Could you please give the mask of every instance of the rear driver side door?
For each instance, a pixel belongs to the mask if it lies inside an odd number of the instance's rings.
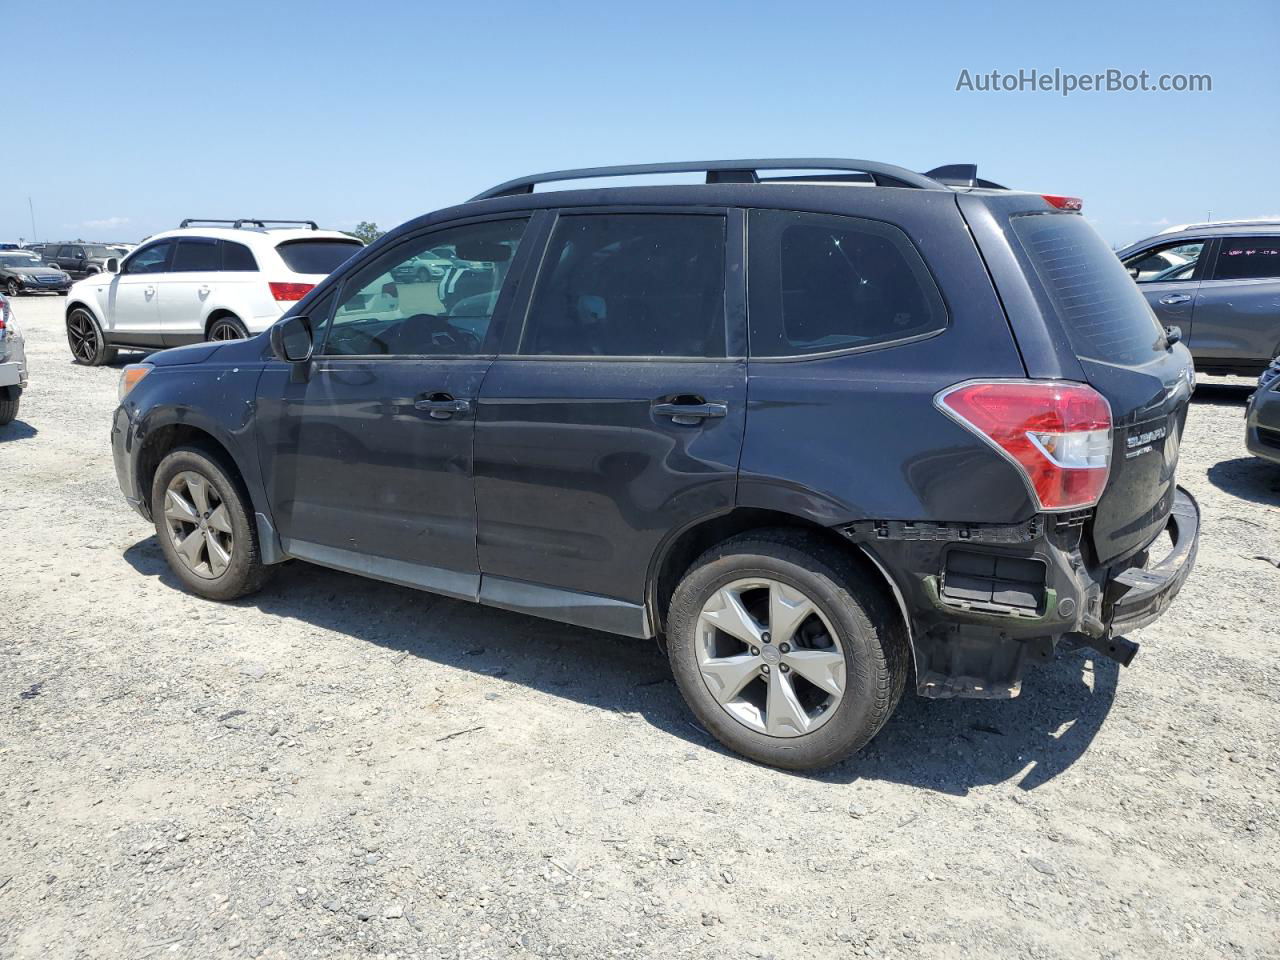
[[[670,536],[699,520],[733,509],[745,420],[746,380],[741,211],[643,210],[565,210],[554,222],[522,328],[514,322],[503,351],[484,380],[476,433],[476,493],[483,602],[534,613],[554,605],[559,619],[635,635],[647,635],[644,597],[650,561]]]

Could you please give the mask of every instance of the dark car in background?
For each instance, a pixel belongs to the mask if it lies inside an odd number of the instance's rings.
[[[1164,326],[1178,327],[1200,373],[1257,376],[1280,351],[1280,221],[1222,221],[1179,226],[1124,248],[1117,253]]]
[[[115,248],[101,244],[75,242],[43,244],[42,255],[46,262],[65,271],[76,280],[105,271],[108,259],[120,257]]]
[[[1259,378],[1256,391],[1251,396],[1246,412],[1246,447],[1256,456],[1280,464],[1280,358],[1272,362]]]
[[[1063,640],[1127,664],[1138,646],[1123,635],[1162,616],[1191,571],[1199,538],[1199,510],[1174,477],[1194,377],[1187,348],[1168,339],[1114,254],[1079,214],[1077,199],[987,187],[973,171],[945,182],[892,165],[855,160],[785,159],[632,166],[545,174],[503,183],[468,202],[406,223],[341,265],[261,337],[166,350],[124,370],[111,441],[123,496],[154,525],[168,563],[187,590],[225,601],[259,589],[274,564],[293,558],[501,608],[665,643],[677,684],[699,721],[732,750],[789,769],[828,765],[867,744],[892,713],[910,676],[924,697],[1016,697],[1026,665],[1049,660]],[[468,265],[465,295],[438,297],[427,284],[396,284],[395,272],[448,243]],[[694,171],[707,183],[534,192],[540,183]]]
[[[65,272],[44,262],[40,257],[26,250],[15,249],[11,250],[0,250],[0,288],[11,298],[27,293],[46,292],[66,294],[72,283],[72,278]]]

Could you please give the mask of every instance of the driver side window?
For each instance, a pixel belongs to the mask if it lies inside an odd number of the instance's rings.
[[[1163,282],[1193,279],[1196,267],[1204,247],[1204,241],[1179,241],[1161,247],[1149,249],[1126,260],[1125,267],[1137,283]]]
[[[322,354],[341,356],[429,356],[474,355],[483,352],[485,340],[502,288],[528,222],[524,218],[471,224],[437,231],[399,245],[356,273],[345,283],[338,306],[331,318]]]
[[[138,250],[126,261],[122,272],[127,275],[165,272],[170,255],[174,244],[168,240],[164,240]]]

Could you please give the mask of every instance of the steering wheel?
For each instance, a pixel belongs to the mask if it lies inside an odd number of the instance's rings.
[[[409,330],[420,323],[430,334],[432,346],[451,346],[457,348],[458,353],[473,353],[480,352],[482,345],[480,339],[471,332],[453,325],[449,322],[447,317],[431,314],[423,313],[410,316],[403,321],[402,330]]]

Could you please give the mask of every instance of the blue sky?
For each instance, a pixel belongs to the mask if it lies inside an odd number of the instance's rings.
[[[4,4],[3,74],[10,102],[0,146],[6,189],[0,197],[0,241],[32,237],[26,197],[33,197],[39,238],[133,239],[174,226],[183,216],[304,216],[341,229],[367,218],[386,228],[520,174],[583,165],[750,156],[839,156],[895,162],[920,170],[947,162],[976,162],[984,175],[1013,187],[1079,195],[1102,236],[1114,243],[1141,238],[1173,222],[1280,214],[1280,2],[1004,5],[921,3],[637,3],[434,3],[126,2],[104,5]],[[959,73],[1055,69],[1074,72],[1208,73],[1214,80],[1209,93],[957,93]]]

